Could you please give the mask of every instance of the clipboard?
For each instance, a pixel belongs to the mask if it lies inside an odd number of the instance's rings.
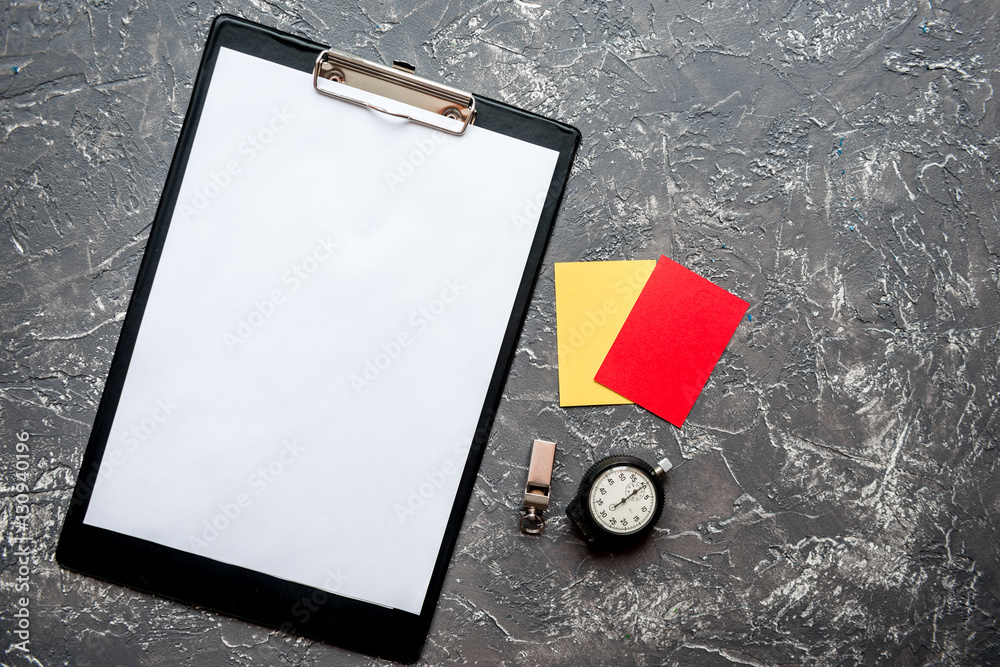
[[[570,126],[418,77],[405,63],[384,67],[255,23],[223,14],[214,20],[57,549],[57,562],[72,570],[364,653],[411,663],[419,657],[467,507],[580,134]]]

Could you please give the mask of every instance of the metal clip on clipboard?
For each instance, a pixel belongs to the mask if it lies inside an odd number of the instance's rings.
[[[475,118],[476,108],[474,96],[466,92],[416,76],[413,67],[397,60],[391,67],[329,49],[318,55],[313,72],[313,84],[318,93],[395,116],[454,135],[462,135]]]

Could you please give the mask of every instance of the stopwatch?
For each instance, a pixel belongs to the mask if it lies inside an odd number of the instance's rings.
[[[625,548],[634,544],[651,531],[663,511],[664,503],[663,482],[667,473],[673,466],[667,458],[661,459],[655,467],[635,456],[617,455],[598,460],[585,474],[575,497],[567,507],[566,514],[591,547],[609,551]]]

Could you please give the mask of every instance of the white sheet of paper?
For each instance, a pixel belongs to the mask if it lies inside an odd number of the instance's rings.
[[[439,549],[559,153],[474,126],[459,138],[319,95],[308,74],[231,50],[220,51],[85,523],[375,604],[419,614]]]

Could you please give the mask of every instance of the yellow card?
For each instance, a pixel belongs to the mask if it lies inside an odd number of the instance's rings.
[[[560,405],[565,407],[632,403],[629,400],[594,381],[595,376],[656,264],[655,260],[613,261],[555,263],[555,284]]]

